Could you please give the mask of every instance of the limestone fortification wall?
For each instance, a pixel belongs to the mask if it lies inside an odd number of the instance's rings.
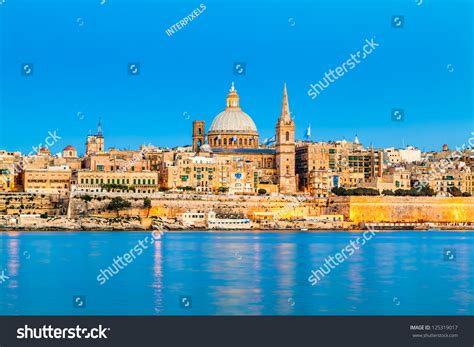
[[[191,211],[200,211],[207,212],[212,210],[218,212],[232,214],[241,213],[252,218],[259,212],[270,212],[278,216],[278,219],[286,219],[301,218],[307,216],[318,216],[324,212],[326,205],[326,199],[311,199],[303,201],[295,197],[269,197],[247,196],[231,196],[184,195],[172,197],[170,196],[156,197],[150,196],[152,205],[151,209],[143,209],[143,197],[138,197],[134,195],[127,196],[122,194],[121,196],[131,202],[131,209],[120,211],[118,215],[136,215],[153,217],[153,216],[173,218],[184,212]],[[106,207],[113,195],[106,196],[102,195],[86,203],[78,197],[72,199],[70,210],[73,212],[72,216],[77,215],[87,210],[91,214],[114,215],[113,211],[106,211]]]
[[[253,219],[258,212],[273,213],[279,219],[289,219],[320,215],[321,214],[343,214],[345,220],[356,223],[365,222],[437,222],[442,223],[461,222],[474,222],[474,197],[379,197],[332,197],[328,199],[314,199],[302,200],[302,198],[290,197],[229,196],[184,195],[151,197],[152,209],[143,209],[143,196],[134,195],[126,196],[120,195],[132,203],[132,209],[121,211],[119,215],[129,215],[154,216],[174,218],[181,213],[189,211],[201,211],[206,212],[212,210],[229,214],[242,213]],[[86,205],[84,201],[78,198],[73,198],[71,209],[76,216],[87,209],[90,214],[107,214],[106,208],[113,194],[96,197]],[[112,211],[107,212],[111,215],[117,214]]]
[[[7,215],[24,214],[39,214],[46,213],[51,216],[61,214],[63,205],[60,201],[59,195],[53,194],[43,194],[21,193],[2,193],[0,196],[0,215],[7,214]]]
[[[327,212],[334,213],[343,214],[345,219],[356,223],[361,222],[439,222],[443,223],[458,222],[474,222],[474,197],[462,197],[458,198],[450,197],[377,197],[340,197],[330,198],[329,205]]]

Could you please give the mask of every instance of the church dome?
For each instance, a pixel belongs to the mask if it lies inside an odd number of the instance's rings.
[[[244,112],[240,110],[225,110],[216,116],[213,121],[209,129],[209,132],[236,131],[240,132],[253,133],[257,133],[257,129],[255,124],[249,115]]]
[[[209,133],[232,132],[239,132],[258,135],[257,128],[254,122],[250,116],[241,110],[239,103],[239,97],[234,87],[234,83],[232,83],[232,87],[227,98],[227,105],[226,109],[215,117],[209,129]]]

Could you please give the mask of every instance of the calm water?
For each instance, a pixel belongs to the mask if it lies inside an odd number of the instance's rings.
[[[261,315],[474,315],[474,233],[454,232],[389,232],[379,233],[356,253],[312,287],[308,281],[311,271],[322,265],[326,257],[337,252],[362,234],[341,232],[325,233],[209,233],[203,232],[167,233],[103,285],[96,280],[100,270],[112,265],[113,258],[127,252],[150,233],[59,233],[0,233],[0,272],[9,277],[0,284],[0,315],[234,315],[238,314]],[[73,296],[84,296],[85,307],[79,308],[73,306]],[[456,256],[450,262],[444,254],[447,248]],[[189,307],[184,307],[182,295],[190,302]]]

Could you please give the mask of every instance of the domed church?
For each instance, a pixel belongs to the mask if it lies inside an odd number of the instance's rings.
[[[233,83],[227,98],[227,101],[225,110],[217,115],[214,119],[207,133],[208,142],[211,147],[228,148],[258,148],[258,133],[257,128],[252,118],[241,109],[239,103],[239,97]]]
[[[209,146],[213,156],[220,156],[241,158],[253,162],[259,173],[259,177],[274,181],[279,187],[280,193],[296,193],[295,163],[295,124],[290,115],[286,84],[284,86],[282,103],[280,116],[277,121],[276,127],[275,146],[271,148],[259,145],[259,137],[256,125],[250,116],[241,109],[238,95],[233,82],[227,98],[225,109],[214,118],[207,133],[207,140],[206,151]],[[193,121],[193,151],[197,153],[201,151],[201,147],[206,144],[205,122],[201,120]]]

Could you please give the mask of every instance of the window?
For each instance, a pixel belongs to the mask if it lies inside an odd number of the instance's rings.
[[[224,145],[227,145],[227,140],[225,137],[224,139],[223,142],[224,140]]]
[[[242,145],[242,138],[240,138],[239,141],[239,145]]]
[[[198,134],[201,135],[202,133],[202,129],[200,128],[198,128]]]
[[[285,137],[287,142],[290,141],[290,135],[288,131],[287,130]]]

